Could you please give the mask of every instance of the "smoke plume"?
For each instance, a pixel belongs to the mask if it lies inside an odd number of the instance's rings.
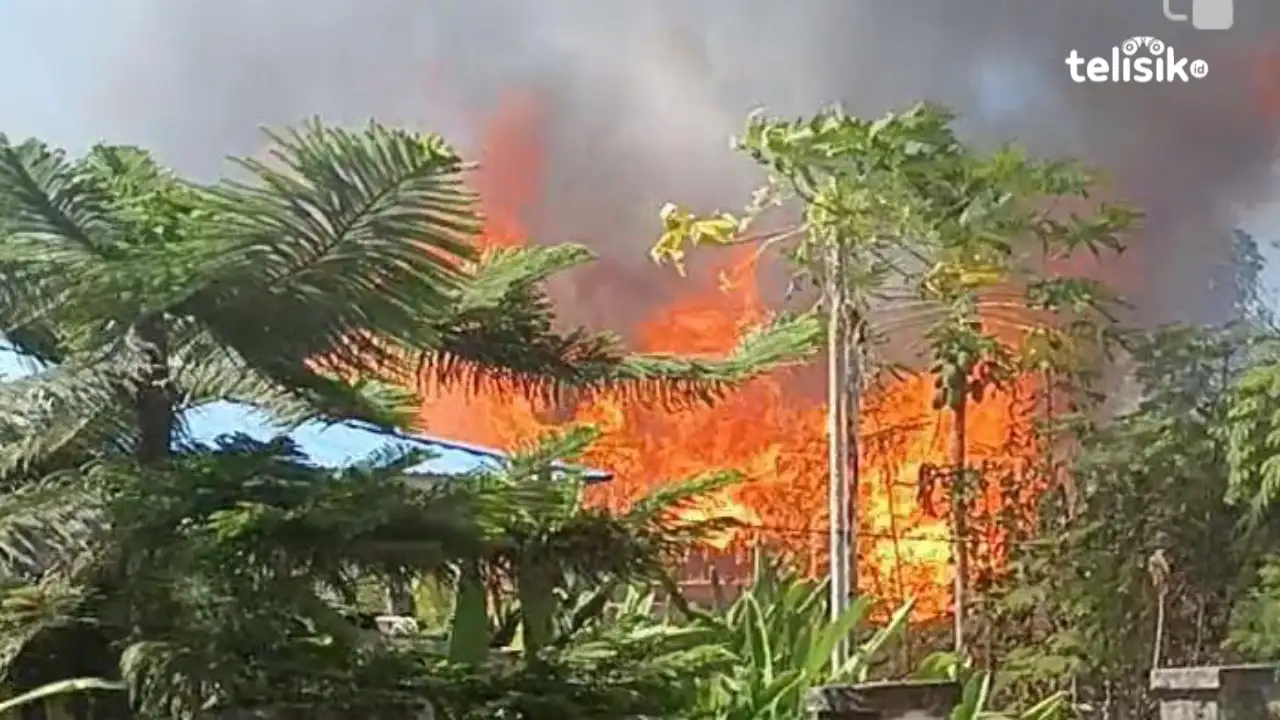
[[[966,133],[980,142],[1017,138],[1036,152],[1077,155],[1110,171],[1118,192],[1149,213],[1135,259],[1125,266],[1145,317],[1152,321],[1221,319],[1232,299],[1223,291],[1236,205],[1263,201],[1268,188],[1275,127],[1259,110],[1256,83],[1263,28],[1280,29],[1280,6],[1269,0],[1236,0],[1236,29],[1202,33],[1163,18],[1159,0],[894,0],[645,0],[639,3],[578,0],[318,0],[303,4],[232,0],[210,3],[120,0],[115,30],[95,50],[101,93],[72,110],[120,140],[148,144],[185,171],[212,174],[224,155],[253,153],[261,147],[257,126],[290,124],[315,113],[340,123],[370,118],[439,131],[466,148],[503,95],[525,92],[543,109],[545,169],[530,225],[538,238],[587,242],[603,256],[611,278],[575,288],[577,313],[591,322],[626,322],[662,284],[642,268],[661,203],[673,199],[704,209],[738,207],[757,179],[748,164],[728,151],[727,140],[754,107],[801,115],[838,100],[857,113],[875,114],[927,97],[960,111]],[[1183,54],[1208,60],[1210,76],[1185,85],[1075,85],[1063,60],[1072,48],[1090,58],[1135,35],[1154,35]]]

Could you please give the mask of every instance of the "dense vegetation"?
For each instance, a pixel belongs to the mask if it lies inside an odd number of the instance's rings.
[[[140,149],[99,145],[80,158],[35,141],[0,141],[0,328],[29,373],[0,382],[0,679],[15,711],[32,718],[417,717],[426,705],[445,718],[796,718],[806,688],[885,673],[947,674],[970,685],[958,717],[992,716],[990,702],[1021,718],[1141,716],[1149,668],[1239,658],[1280,660],[1280,562],[1273,505],[1280,493],[1280,365],[1252,238],[1239,236],[1239,320],[1223,328],[1124,329],[1111,290],[1052,263],[1116,252],[1137,215],[1119,206],[1068,216],[1054,211],[1056,199],[1085,198],[1096,179],[1069,163],[1038,162],[1010,148],[984,154],[959,141],[945,112],[923,106],[873,123],[830,111],[800,123],[753,117],[741,144],[769,178],[746,215],[700,218],[671,205],[655,258],[681,260],[686,242],[767,242],[826,293],[812,309],[752,330],[725,360],[628,354],[614,337],[558,328],[543,282],[590,257],[580,246],[540,246],[480,255],[464,163],[443,140],[373,125],[355,132],[314,123],[273,137],[272,162],[241,161],[234,178],[207,185],[179,178]],[[952,638],[908,669],[882,660],[902,637],[910,605],[873,624],[869,599],[830,619],[826,588],[760,553],[754,586],[735,601],[700,609],[684,603],[669,572],[673,560],[717,523],[688,523],[671,511],[695,496],[737,481],[731,471],[674,482],[621,517],[582,507],[576,458],[595,437],[592,428],[572,428],[514,453],[499,469],[452,478],[420,473],[421,453],[387,449],[350,468],[321,468],[284,436],[305,422],[352,422],[393,439],[412,426],[424,382],[488,385],[542,395],[623,390],[638,402],[711,403],[749,377],[811,358],[824,335],[853,338],[849,399],[887,365],[876,351],[880,337],[908,338],[920,353],[906,361],[937,376],[937,408],[961,418],[971,403],[1031,372],[1056,410],[1042,418],[1043,462],[1019,480],[1045,487],[1035,525],[1018,524],[1001,572],[978,582],[959,572]],[[264,443],[241,433],[199,443],[185,425],[191,411],[222,400],[253,406],[277,423],[282,437]],[[961,431],[946,484],[960,568],[968,564],[967,520],[980,469],[969,466]],[[1104,414],[1089,400],[1105,386],[1113,357],[1125,357],[1137,385],[1132,407]],[[771,207],[800,208],[798,223],[755,234]],[[418,621],[372,623],[384,595]],[[831,665],[831,649],[853,637],[861,644],[840,668]]]

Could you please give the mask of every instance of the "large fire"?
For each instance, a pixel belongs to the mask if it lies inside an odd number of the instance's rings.
[[[589,502],[621,509],[656,485],[712,470],[735,469],[747,476],[745,483],[689,512],[737,518],[746,528],[712,541],[711,553],[740,559],[758,542],[781,548],[805,570],[819,575],[826,571],[827,514],[825,410],[822,401],[800,387],[793,375],[781,374],[752,381],[715,406],[674,411],[632,404],[620,397],[603,397],[555,412],[519,395],[430,388],[421,415],[422,428],[432,433],[499,448],[530,442],[559,422],[586,423],[601,429],[603,436],[585,459],[586,464],[613,472],[617,479],[589,490]],[[857,504],[859,589],[891,602],[916,596],[921,616],[946,614],[950,602],[951,554],[947,501],[940,488],[921,491],[921,470],[950,464],[952,418],[932,408],[933,379],[921,376],[897,380],[865,400],[860,434],[863,448]],[[754,255],[730,252],[707,282],[688,281],[687,289],[633,330],[642,351],[711,354],[728,352],[744,328],[765,319],[768,311],[756,288]],[[522,217],[534,199],[541,159],[530,125],[532,104],[514,101],[500,109],[486,137],[477,184],[488,221],[483,242],[494,247],[525,243]],[[1030,454],[1029,409],[1032,387],[992,397],[969,410],[967,451],[970,463],[1019,471]],[[992,523],[975,523],[975,566],[982,568],[986,558],[998,556],[1003,536]],[[1008,498],[1007,489],[993,485],[974,501],[974,517],[989,516],[1000,505],[1030,506],[1030,497]]]

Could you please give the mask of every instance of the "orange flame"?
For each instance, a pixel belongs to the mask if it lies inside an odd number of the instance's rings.
[[[538,198],[538,184],[544,160],[537,134],[530,131],[540,127],[540,107],[528,94],[503,97],[481,145],[480,171],[476,180],[476,188],[482,199],[485,217],[484,240],[487,247],[508,247],[523,244],[526,239],[521,218],[532,209]],[[521,172],[501,172],[500,168],[519,168]]]
[[[589,465],[614,472],[617,480],[589,489],[588,502],[621,510],[656,485],[707,471],[734,469],[744,473],[747,482],[685,510],[687,519],[731,517],[747,528],[711,539],[712,550],[741,558],[757,541],[779,546],[807,572],[824,574],[827,562],[827,506],[825,409],[822,402],[803,393],[793,375],[784,373],[751,381],[717,405],[675,411],[643,407],[609,394],[580,404],[563,420],[597,426],[603,435],[584,460]],[[950,534],[943,494],[918,482],[924,467],[948,465],[952,421],[949,414],[932,409],[933,385],[929,377],[909,377],[871,394],[864,403],[860,433],[863,448],[857,500],[859,587],[889,601],[916,596],[918,614],[927,618],[945,614],[950,603]],[[653,314],[636,330],[641,351],[719,355],[732,347],[744,328],[765,319],[768,311],[755,286],[756,256],[732,251],[712,283],[688,282],[688,292]],[[478,184],[486,219],[485,245],[508,246],[527,241],[522,228],[539,180],[542,158],[529,131],[535,107],[523,102],[505,105],[489,129]],[[493,392],[476,395],[437,387],[428,389],[420,420],[427,431],[504,449],[533,441],[553,426],[551,409],[519,396]],[[1026,381],[1012,393],[994,396],[970,409],[967,421],[969,461],[1021,468],[1033,452],[1028,439],[1011,451],[1009,437],[1030,424],[1024,399],[1034,388]],[[973,501],[975,515],[990,514],[1012,502],[1029,508],[1030,497],[1006,498],[1007,488],[992,487]],[[980,533],[979,552],[999,557],[1004,536],[989,527]]]

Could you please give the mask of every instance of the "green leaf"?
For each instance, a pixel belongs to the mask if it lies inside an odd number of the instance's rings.
[[[860,596],[843,612],[824,627],[812,644],[804,666],[806,675],[815,675],[821,672],[824,666],[829,666],[835,647],[841,642],[850,640],[854,629],[862,623],[871,605],[871,599],[865,596]]]
[[[890,640],[896,638],[903,632],[907,625],[916,601],[912,598],[900,606],[892,615],[887,623],[879,628],[872,637],[860,646],[856,654],[840,672],[840,678],[853,676],[859,682],[865,681],[870,661],[883,650]]]
[[[753,692],[750,698],[751,718],[773,718],[783,697],[804,683],[804,671],[794,669],[785,671],[770,679]]]
[[[774,659],[769,627],[766,625],[764,613],[753,593],[749,592],[742,595],[742,628],[745,635],[745,646],[752,662],[752,667],[762,682],[768,683],[774,680]]]
[[[981,673],[970,678],[963,687],[961,702],[953,710],[950,716],[950,720],[979,720],[985,711],[987,699],[991,688],[992,676],[988,673]]]

